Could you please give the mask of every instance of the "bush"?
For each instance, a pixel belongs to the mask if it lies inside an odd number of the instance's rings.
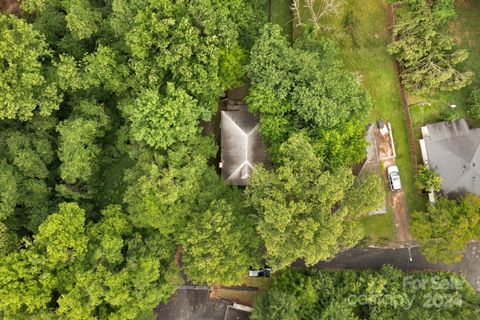
[[[479,120],[480,120],[480,88],[479,88],[472,90],[466,103],[466,111],[469,116],[474,119]]]
[[[431,192],[434,191],[440,191],[442,182],[442,178],[435,172],[434,171],[429,169],[425,166],[424,165],[420,165],[418,169],[418,173],[416,177],[416,185],[419,189]]]
[[[462,118],[462,116],[460,112],[459,112],[457,108],[450,108],[450,109],[440,114],[439,117],[441,120],[446,121],[453,122],[458,120]]]

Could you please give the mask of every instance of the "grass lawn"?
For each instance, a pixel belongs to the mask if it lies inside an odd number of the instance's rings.
[[[267,278],[255,277],[245,276],[242,281],[242,285],[250,287],[254,287],[259,289],[260,290],[267,290],[271,285],[271,278]]]
[[[366,234],[365,242],[369,244],[380,245],[384,245],[395,241],[396,237],[396,233],[391,210],[388,210],[387,214],[383,214],[368,216],[361,218],[360,222],[363,226],[365,230]]]
[[[421,210],[425,207],[426,199],[416,191],[411,163],[405,120],[399,89],[399,85],[393,58],[388,54],[387,49],[389,38],[387,27],[386,0],[371,0],[367,1],[345,0],[341,12],[338,16],[328,18],[325,22],[333,29],[319,33],[320,37],[325,36],[333,39],[339,48],[340,58],[344,61],[346,68],[356,74],[359,80],[369,93],[372,99],[373,109],[371,116],[372,122],[380,118],[389,121],[392,126],[397,156],[397,163],[399,167],[403,185],[406,195],[409,211]],[[367,219],[363,222],[369,236],[374,241],[392,237],[390,226],[393,226],[391,214]],[[272,0],[272,10],[286,13],[291,1]],[[308,16],[308,10],[302,9],[303,14]],[[276,7],[285,2],[284,9]],[[304,16],[301,21],[308,21],[309,17]],[[272,22],[278,22],[274,18]],[[289,20],[285,17],[284,22]]]
[[[449,111],[450,107],[446,104],[435,103],[431,105],[411,105],[409,108],[410,113],[414,130],[415,137],[420,140],[421,136],[421,127],[426,124],[436,122],[440,120],[441,114]],[[417,160],[421,161],[421,157]]]
[[[411,163],[405,120],[399,89],[399,85],[395,69],[394,61],[387,51],[389,36],[387,28],[386,4],[384,0],[374,0],[366,1],[346,0],[342,15],[336,18],[335,26],[337,43],[339,43],[341,56],[348,69],[356,73],[363,85],[371,95],[373,104],[372,121],[380,118],[389,121],[392,126],[393,133],[397,156],[396,162],[399,167],[403,185],[405,190],[409,211],[420,210],[425,207],[425,200],[423,196],[419,195],[416,191]]]
[[[216,289],[216,296],[222,299],[228,300],[230,301],[234,301],[241,304],[249,306],[253,306],[254,300],[256,295],[260,293],[259,291],[243,291],[227,289],[223,288],[218,288],[220,289]]]
[[[292,39],[293,26],[292,19],[293,19],[292,14],[290,8],[292,1],[290,0],[270,0],[271,4],[272,22],[278,24],[283,28],[285,35],[287,35],[290,40]]]
[[[464,110],[465,101],[473,87],[480,87],[480,2],[468,0],[458,0],[456,3],[457,19],[450,24],[450,31],[457,43],[459,48],[468,50],[470,54],[469,58],[460,66],[460,70],[471,70],[475,72],[477,76],[472,85],[458,91],[452,92],[444,92],[428,98],[412,97],[410,103],[414,104],[418,102],[425,101],[431,103],[431,106],[427,106],[411,105],[410,110],[416,137],[421,136],[420,127],[429,123],[440,121],[440,115],[448,110],[448,105],[455,104],[462,115],[466,117]],[[468,119],[470,124],[476,127],[480,127],[480,122]]]
[[[233,290],[226,288],[220,288],[216,290],[217,296],[224,299],[235,301],[239,303],[247,305],[252,306],[255,296],[260,293],[267,290],[271,285],[271,278],[259,278],[246,276],[242,281],[242,285],[249,287],[258,288],[258,291],[247,291]]]

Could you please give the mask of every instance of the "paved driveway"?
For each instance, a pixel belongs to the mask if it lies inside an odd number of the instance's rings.
[[[223,319],[227,305],[219,300],[214,300],[209,298],[209,290],[177,290],[168,303],[160,305],[156,310],[157,319],[162,320],[200,320]]]
[[[208,290],[200,289],[179,289],[172,297],[168,303],[159,305],[155,311],[158,320],[248,320],[249,316],[248,313],[230,308],[226,315],[227,307],[230,303],[217,299],[210,299]]]
[[[471,243],[467,248],[465,256],[462,261],[454,265],[434,264],[427,262],[425,258],[419,252],[418,248],[413,248],[409,251],[407,248],[395,249],[359,248],[351,249],[341,253],[330,261],[316,264],[313,268],[324,269],[380,269],[383,265],[389,264],[405,271],[419,270],[430,271],[450,271],[459,272],[463,274],[476,290],[480,291],[480,243]],[[227,303],[220,300],[210,299],[208,290],[178,290],[168,303],[160,305],[156,310],[157,319],[162,320],[224,320]],[[246,319],[249,317],[245,313],[239,316],[232,313],[231,319]],[[291,266],[295,267],[303,267],[304,263],[299,260]],[[412,258],[410,262],[410,253]]]

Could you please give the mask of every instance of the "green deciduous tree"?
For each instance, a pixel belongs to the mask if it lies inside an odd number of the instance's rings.
[[[0,176],[0,221],[4,220],[8,217],[12,215],[17,204],[18,198],[17,183],[16,178],[14,174],[14,168],[3,160],[0,164],[0,172],[2,173]]]
[[[459,71],[457,65],[467,59],[469,53],[465,50],[455,49],[454,40],[446,34],[446,24],[454,15],[453,1],[449,0],[443,1],[407,0],[401,2],[404,7],[397,10],[398,21],[393,30],[394,40],[389,47],[389,51],[399,62],[403,70],[401,74],[402,82],[409,91],[420,94],[430,94],[437,90],[444,91],[451,91],[458,90],[470,84],[474,77],[474,73],[470,71]]]
[[[138,156],[137,165],[127,172],[126,178],[130,186],[126,191],[124,199],[131,219],[136,226],[153,228],[162,234],[171,236],[183,247],[183,268],[189,279],[197,283],[218,284],[237,284],[247,271],[249,265],[257,265],[259,257],[259,238],[255,231],[256,216],[251,214],[244,206],[242,193],[225,185],[213,169],[206,165],[209,156],[215,153],[215,147],[209,138],[197,138],[195,142],[184,145],[176,145],[163,156],[154,152],[146,152]]]
[[[88,239],[85,233],[84,227],[85,221],[85,212],[77,205],[73,203],[59,205],[59,212],[48,216],[44,223],[40,225],[34,241],[36,248],[44,253],[45,265],[50,268],[55,268],[59,265],[72,263],[78,256],[86,253]]]
[[[18,240],[16,234],[10,230],[8,228],[4,223],[0,222],[0,257],[2,257],[15,250],[18,245]]]
[[[54,110],[59,108],[60,98],[55,85],[47,80],[45,64],[50,55],[44,37],[29,24],[13,15],[0,15],[0,59],[1,63],[0,74],[0,119],[17,119],[26,120],[32,118],[34,110],[38,109],[42,115],[48,115]]]
[[[277,290],[271,290],[266,294],[262,294],[255,300],[255,308],[252,314],[251,320],[273,320],[277,319],[294,320],[302,319],[298,316],[298,312],[301,307],[298,301],[291,294]]]
[[[2,219],[9,217],[9,224],[16,230],[24,228],[31,230],[35,230],[50,209],[51,202],[50,195],[50,189],[48,185],[49,175],[49,168],[54,158],[52,130],[55,124],[55,119],[34,116],[29,122],[21,126],[13,122],[5,122],[0,131],[0,146],[3,152],[0,156],[0,163],[2,167],[2,178],[6,179],[0,188],[0,197],[2,205]]]
[[[94,172],[93,166],[97,160],[100,152],[100,147],[95,144],[95,140],[97,136],[97,124],[93,121],[81,119],[72,119],[64,122],[59,125],[57,129],[60,135],[59,158],[62,162],[61,171],[61,178],[71,185],[79,181],[86,181]]]
[[[368,178],[356,182],[349,168],[342,167],[332,171],[325,170],[323,159],[317,155],[309,140],[303,135],[294,135],[280,147],[281,156],[280,165],[270,172],[261,168],[251,177],[251,185],[246,188],[251,205],[261,214],[257,229],[265,244],[267,262],[277,269],[284,268],[299,258],[304,258],[308,266],[332,257],[341,250],[352,246],[362,238],[363,230],[356,219],[378,205],[384,196],[380,182]]]
[[[422,251],[428,259],[433,262],[439,262],[450,263],[459,261],[463,256],[464,249],[468,242],[480,238],[480,200],[478,196],[470,194],[455,200],[450,200],[440,197],[436,203],[429,206],[425,212],[414,212],[412,216],[412,230],[418,239],[422,244]]]
[[[168,83],[165,94],[161,96],[158,90],[152,90],[148,89],[141,92],[134,102],[125,107],[125,111],[132,122],[131,131],[135,140],[144,142],[151,147],[159,149],[164,149],[176,142],[186,142],[192,139],[199,132],[198,121],[200,114],[196,101],[182,89],[176,89],[172,83]]]
[[[133,84],[135,88],[139,89],[147,87],[156,88],[168,82],[176,83],[176,88],[181,88],[198,101],[198,111],[204,118],[208,118],[211,112],[215,110],[218,96],[231,82],[232,72],[221,74],[226,69],[220,67],[223,60],[228,59],[234,66],[242,58],[241,51],[231,51],[237,46],[238,28],[235,24],[237,12],[233,12],[234,8],[240,8],[245,4],[240,0],[230,1],[227,6],[223,1],[211,0],[185,4],[168,1],[157,2],[153,1],[138,1],[134,3],[122,0],[115,2],[110,20],[115,33],[123,35],[126,47],[131,56],[130,64],[137,81]],[[226,55],[226,51],[232,54]]]
[[[109,124],[109,118],[104,110],[104,106],[91,99],[75,101],[75,106],[69,118],[61,122],[57,127],[59,134],[58,156],[61,162],[60,168],[60,176],[66,184],[57,186],[57,190],[65,197],[71,199],[80,199],[78,193],[83,193],[84,196],[91,196],[92,179],[95,180],[100,166],[100,160],[101,146],[99,139],[103,137]]]
[[[272,287],[265,293],[257,298],[252,315],[252,319],[343,319],[347,320],[370,319],[388,319],[399,320],[430,319],[434,313],[436,319],[442,320],[453,319],[468,319],[477,315],[480,307],[479,301],[479,295],[461,275],[437,272],[433,273],[421,272],[407,274],[390,266],[384,266],[380,271],[330,271],[310,269],[290,269],[274,276]]]
[[[93,7],[90,0],[72,0],[68,1],[64,1],[66,14],[65,19],[67,23],[67,27],[72,33],[74,37],[80,40],[90,37],[98,31],[101,21],[101,12]]]
[[[250,62],[246,70],[252,82],[247,100],[251,111],[260,113],[261,132],[270,144],[270,152],[276,161],[279,145],[293,133],[303,129],[319,144],[323,144],[324,151],[333,166],[357,163],[363,159],[365,151],[363,140],[364,130],[371,101],[360,87],[355,77],[344,70],[342,65],[335,55],[335,50],[330,42],[314,39],[308,34],[304,39],[298,40],[292,48],[281,34],[280,26],[267,25],[262,30],[259,38],[252,49]]]
[[[88,86],[94,87],[98,87],[100,86],[109,91],[116,93],[122,93],[131,86],[130,70],[126,64],[127,57],[110,47],[102,45],[99,45],[95,52],[87,56],[83,59],[85,67],[84,74],[84,80]]]
[[[126,179],[129,185],[124,200],[127,205],[132,221],[139,226],[146,226],[154,228],[164,234],[175,234],[184,227],[192,209],[193,204],[197,196],[201,191],[201,181],[207,169],[206,160],[215,153],[216,148],[210,139],[200,137],[186,145],[177,145],[164,155],[153,152],[146,151],[139,155],[136,166],[127,172]]]
[[[176,269],[172,263],[174,248],[173,243],[159,234],[148,232],[144,234],[137,233],[119,206],[111,206],[102,211],[102,218],[99,223],[87,225],[86,230],[89,240],[87,261],[83,263],[83,269],[75,273],[76,281],[69,290],[65,292],[59,297],[57,313],[63,317],[72,318],[83,318],[86,314],[90,317],[101,318],[109,317],[123,319],[152,318],[152,309],[162,300],[166,300],[176,286],[175,273]]]
[[[381,207],[385,202],[384,186],[378,175],[363,173],[355,179],[354,183],[350,189],[346,194],[345,199],[343,204],[348,208],[352,215],[362,216],[366,212],[375,210]]]
[[[256,220],[254,216],[249,214],[240,207],[238,200],[243,198],[239,192],[230,204],[224,200],[213,200],[207,211],[196,214],[186,228],[187,232],[183,232],[183,251],[182,260],[184,264],[184,270],[189,279],[197,283],[206,283],[211,285],[219,283],[226,285],[238,284],[240,279],[246,274],[249,266],[256,264],[258,260],[259,242],[254,228]]]
[[[50,318],[89,319],[102,318],[127,319],[152,318],[152,310],[160,300],[166,299],[174,289],[175,285],[172,261],[175,248],[169,240],[156,233],[151,233],[145,230],[141,233],[135,230],[119,206],[112,206],[102,211],[99,222],[85,224],[85,211],[74,203],[65,203],[60,205],[58,212],[50,215],[40,227],[32,242],[26,242],[26,248],[9,254],[0,261],[0,292],[2,296],[0,303],[0,312],[6,318]]]

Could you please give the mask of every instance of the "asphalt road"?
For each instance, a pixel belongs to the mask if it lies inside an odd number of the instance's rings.
[[[313,266],[313,268],[324,269],[353,269],[357,270],[364,269],[379,269],[387,263],[405,271],[448,271],[459,272],[463,274],[476,290],[480,291],[480,243],[471,243],[467,248],[466,253],[461,262],[451,265],[429,263],[420,253],[418,248],[413,248],[409,251],[407,248],[395,249],[359,248],[351,249],[341,253],[331,260],[327,262],[322,262]],[[178,290],[177,292],[167,304],[162,304],[156,309],[157,319],[162,320],[223,320],[228,303],[223,301],[210,299],[206,287],[202,290],[189,289],[185,286],[188,289]],[[292,267],[304,267],[304,263],[300,260],[292,265]],[[241,318],[232,314],[231,319],[245,319],[248,317],[244,313]],[[410,262],[410,253],[412,260]]]
[[[477,291],[480,291],[480,243],[471,243],[467,248],[466,253],[461,262],[451,265],[429,263],[420,253],[418,248],[411,248],[411,254],[412,262],[407,248],[395,249],[357,248],[348,250],[338,255],[333,259],[327,262],[320,262],[313,267],[320,269],[326,269],[330,268],[337,269],[380,269],[384,264],[389,264],[405,271],[419,270],[432,271],[452,271],[462,273]],[[304,266],[303,261],[298,261],[292,266],[297,267]]]

